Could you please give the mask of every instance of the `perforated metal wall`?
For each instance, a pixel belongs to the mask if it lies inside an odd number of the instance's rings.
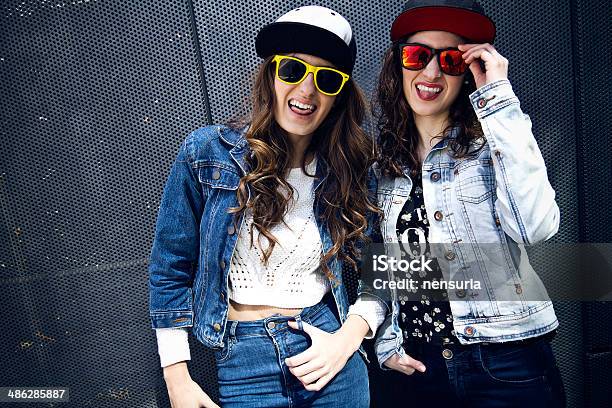
[[[3,2],[0,53],[0,213],[0,281],[2,317],[0,385],[70,386],[71,403],[63,406],[107,406],[146,407],[169,406],[148,314],[146,266],[162,187],[181,141],[191,130],[210,122],[218,123],[248,111],[247,97],[251,73],[258,63],[253,42],[258,29],[294,6],[319,3],[342,13],[352,24],[359,47],[355,77],[369,95],[373,90],[391,22],[403,2],[327,1],[174,1],[127,2],[116,0],[86,1],[11,0]],[[562,212],[562,228],[554,240],[571,243],[583,238],[610,242],[610,142],[609,73],[602,61],[601,49],[610,49],[610,8],[607,0],[488,1],[482,3],[498,24],[497,49],[510,60],[510,78],[526,112],[530,114]],[[601,374],[610,356],[590,356],[586,365],[582,343],[583,322],[580,304],[556,304],[562,327],[555,344],[568,393],[569,406],[583,406],[585,366]],[[213,398],[217,397],[214,363],[209,352],[192,338],[191,374]],[[550,255],[534,248],[533,261],[544,280],[559,279],[571,273],[561,262],[551,265]],[[601,381],[591,381],[587,392],[609,391]],[[572,64],[559,64],[560,50],[575,57]],[[599,338],[596,330],[588,338]]]

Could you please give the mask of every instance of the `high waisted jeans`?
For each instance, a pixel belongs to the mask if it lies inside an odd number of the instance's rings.
[[[309,336],[303,332],[290,328],[286,322],[293,319],[287,316],[274,315],[265,319],[254,321],[229,321],[224,340],[225,346],[220,350],[215,351],[218,373],[220,400],[222,407],[347,407],[356,408],[369,407],[368,373],[364,361],[358,352],[354,353],[345,366],[323,389],[317,392],[307,391],[302,384],[289,370],[283,360],[306,350],[311,344]],[[322,301],[316,305],[303,309],[299,316],[304,321],[327,332],[334,332],[340,328],[340,323],[326,302]]]

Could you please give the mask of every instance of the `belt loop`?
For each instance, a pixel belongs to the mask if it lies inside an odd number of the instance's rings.
[[[298,328],[301,331],[303,331],[303,324],[301,316],[301,314],[298,314],[294,317],[296,324],[297,322]]]
[[[232,338],[235,338],[236,336],[236,329],[238,325],[239,321],[236,320],[231,322],[230,331],[230,333],[229,333]]]

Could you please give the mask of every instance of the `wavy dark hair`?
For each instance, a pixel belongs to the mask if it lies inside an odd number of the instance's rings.
[[[399,41],[391,45],[385,52],[377,89],[372,109],[377,120],[377,126],[379,133],[379,152],[378,163],[383,174],[393,177],[403,176],[402,167],[406,166],[413,171],[420,168],[421,164],[417,155],[419,140],[419,135],[413,117],[413,113],[403,93],[402,70],[399,54]],[[437,138],[448,138],[451,151],[454,157],[458,158],[477,153],[484,145],[484,136],[479,122],[469,100],[469,95],[476,90],[474,78],[469,68],[465,73],[463,86],[450,108],[449,124]],[[449,137],[450,131],[455,126],[460,127],[456,137]]]
[[[315,200],[325,208],[323,218],[331,235],[333,246],[322,257],[320,265],[327,276],[336,284],[327,263],[335,256],[349,263],[352,267],[356,268],[357,243],[369,241],[364,233],[367,227],[367,211],[378,212],[369,194],[367,184],[368,170],[375,160],[375,142],[361,127],[367,111],[367,102],[362,92],[351,77],[337,97],[332,108],[315,133],[305,153],[301,168],[305,172],[305,162],[310,153],[314,153],[328,165],[328,175],[317,190]],[[254,227],[269,240],[269,246],[262,251],[266,263],[278,241],[269,230],[282,221],[294,192],[285,178],[289,169],[293,152],[286,131],[277,124],[273,114],[276,102],[274,87],[274,68],[273,57],[268,57],[260,66],[256,74],[251,95],[252,112],[249,116],[230,122],[235,127],[249,126],[245,136],[252,152],[246,158],[250,171],[241,178],[237,192],[239,206],[231,209],[231,213],[242,214],[247,209],[252,210]],[[253,230],[251,230],[251,246],[253,243]]]

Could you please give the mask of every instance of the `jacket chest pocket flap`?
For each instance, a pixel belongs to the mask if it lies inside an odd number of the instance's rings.
[[[461,201],[477,204],[489,199],[493,195],[493,191],[495,187],[495,178],[492,165],[490,158],[489,160],[477,160],[460,165],[455,167],[455,174],[457,174],[457,198]]]
[[[195,164],[198,176],[200,182],[212,188],[231,190],[235,190],[238,188],[240,180],[240,176],[234,168],[226,164],[215,162],[201,162]]]

